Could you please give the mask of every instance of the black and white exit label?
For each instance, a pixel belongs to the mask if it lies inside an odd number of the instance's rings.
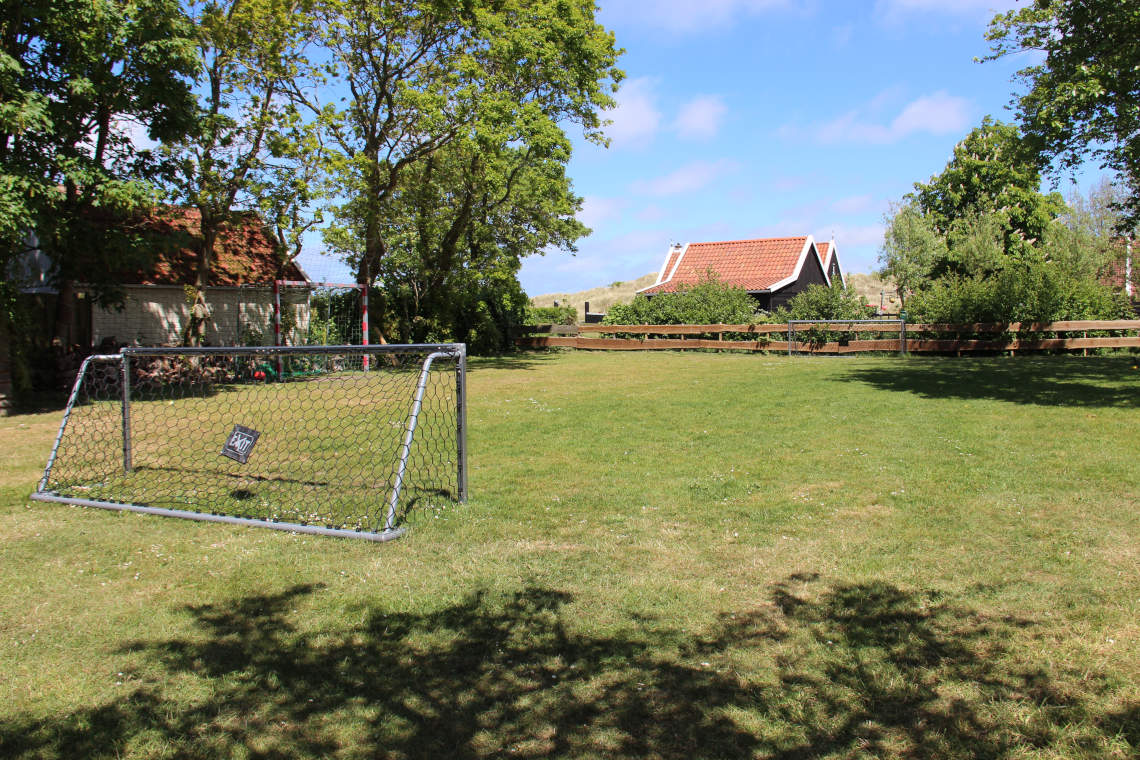
[[[246,463],[259,437],[259,432],[241,425],[236,425],[227,439],[220,453],[242,464]]]

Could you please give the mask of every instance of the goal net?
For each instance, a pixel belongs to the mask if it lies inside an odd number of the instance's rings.
[[[461,344],[427,345],[217,348],[124,348],[119,354],[91,356],[80,369],[43,477],[34,499],[386,541],[402,534],[411,519],[466,499],[465,347]]]
[[[367,290],[363,285],[338,283],[295,281],[278,281],[275,286],[276,300],[274,318],[277,345],[365,345],[369,343],[367,332]]]

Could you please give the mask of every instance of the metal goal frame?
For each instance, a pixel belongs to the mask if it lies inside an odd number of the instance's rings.
[[[397,508],[406,479],[409,459],[412,453],[429,375],[436,360],[445,359],[455,362],[454,396],[455,436],[455,501],[467,502],[466,345],[461,343],[356,346],[238,347],[223,348],[205,347],[182,348],[126,347],[117,354],[92,355],[86,358],[79,369],[38,488],[30,497],[34,500],[211,522],[216,522],[311,534],[385,542],[405,535],[407,528],[397,524]],[[387,513],[381,530],[360,530],[181,509],[171,509],[143,504],[69,496],[50,489],[52,474],[85,380],[97,364],[111,365],[117,374],[121,420],[122,472],[128,475],[135,470],[132,436],[132,362],[164,357],[187,357],[200,361],[209,356],[280,362],[287,357],[320,356],[328,360],[345,355],[360,355],[362,377],[374,377],[384,372],[384,358],[402,355],[424,355],[412,398],[407,399],[408,408],[390,489],[382,498]]]

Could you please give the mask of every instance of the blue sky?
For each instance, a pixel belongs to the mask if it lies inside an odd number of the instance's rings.
[[[575,135],[575,150],[568,172],[585,203],[579,218],[594,231],[579,242],[577,255],[555,250],[525,259],[519,278],[528,294],[571,292],[635,278],[658,269],[670,243],[813,234],[820,241],[835,237],[846,272],[875,271],[887,206],[946,166],[954,145],[988,114],[1011,122],[1008,106],[1018,86],[1012,75],[1031,62],[1022,55],[980,64],[974,60],[990,52],[983,35],[994,13],[1018,6],[1020,0],[599,0],[599,21],[615,33],[627,77],[617,95],[618,107],[608,113],[610,148],[597,147]],[[314,279],[351,280],[347,266],[315,255],[323,247],[318,234],[312,234],[300,261]]]
[[[834,235],[847,272],[874,271],[887,205],[943,168],[955,144],[987,114],[1011,121],[1007,106],[1016,87],[1011,74],[1028,63],[1024,57],[976,64],[989,49],[983,35],[993,12],[1016,6],[1011,0],[600,0],[599,18],[627,51],[620,62],[627,75],[610,118],[611,146],[605,150],[579,140],[568,172],[585,203],[580,217],[594,232],[580,242],[577,255],[554,251],[525,260],[520,278],[527,293],[570,292],[633,278],[658,269],[669,243],[811,234],[824,241]]]

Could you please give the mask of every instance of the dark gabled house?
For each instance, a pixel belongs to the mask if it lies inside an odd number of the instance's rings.
[[[842,285],[846,286],[846,280],[840,263],[836,244],[834,238],[830,241],[817,243],[817,249],[825,272],[830,283],[838,282]]]
[[[843,274],[834,240],[819,245],[809,236],[695,243],[673,246],[669,249],[655,284],[637,292],[650,296],[677,291],[683,287],[692,287],[713,273],[722,282],[745,290],[756,299],[760,308],[770,310],[783,306],[794,296],[813,284],[828,286],[834,279],[843,283]]]

